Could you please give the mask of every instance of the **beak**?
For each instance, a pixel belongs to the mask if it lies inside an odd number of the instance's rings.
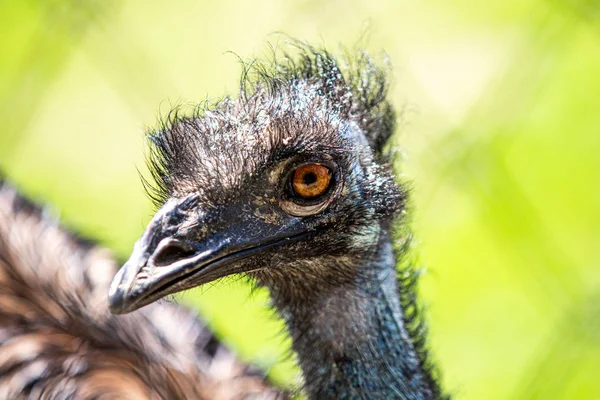
[[[294,242],[309,234],[299,219],[285,215],[276,214],[281,220],[275,224],[272,219],[258,217],[245,206],[232,204],[206,214],[200,212],[197,207],[197,197],[190,196],[182,200],[172,198],[157,212],[141,237],[136,243],[130,258],[116,274],[111,284],[108,297],[110,311],[114,314],[128,313],[168,295],[218,279],[225,276],[257,269],[256,264],[239,263],[240,260],[275,247]],[[279,213],[273,208],[271,213]]]

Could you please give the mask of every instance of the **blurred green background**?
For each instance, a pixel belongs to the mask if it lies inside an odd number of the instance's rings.
[[[373,1],[224,1],[0,0],[0,168],[28,194],[46,202],[71,226],[111,247],[119,257],[126,257],[153,211],[143,192],[136,168],[144,172],[142,132],[175,104],[200,101],[236,91],[240,66],[232,51],[244,59],[265,53],[267,41],[283,40],[270,34],[277,31],[335,50],[339,44],[353,45],[367,31],[367,49],[388,52],[394,66],[393,102],[404,110],[398,140],[404,153],[403,178],[413,182],[414,222],[420,256],[428,271],[422,282],[422,292],[429,309],[432,346],[443,371],[446,388],[459,399],[600,399],[600,3],[593,0],[534,0],[487,2],[429,0],[422,2],[399,0]],[[183,294],[180,300],[195,307],[243,357],[263,365],[280,383],[293,384],[298,376],[276,319],[267,308],[265,293],[253,293],[240,282],[229,282]]]

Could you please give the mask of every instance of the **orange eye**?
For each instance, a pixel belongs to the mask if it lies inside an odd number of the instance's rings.
[[[325,166],[318,164],[307,164],[296,169],[293,174],[293,178],[292,182],[294,191],[297,195],[305,199],[313,199],[325,193],[329,187],[331,182],[331,170]]]

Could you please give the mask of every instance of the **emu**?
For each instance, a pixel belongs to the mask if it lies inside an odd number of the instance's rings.
[[[402,252],[394,252],[392,237],[402,224],[402,214],[406,207],[407,190],[396,183],[383,147],[395,129],[395,113],[387,98],[387,74],[363,51],[353,58],[339,59],[322,50],[296,42],[296,52],[269,63],[254,63],[245,70],[238,99],[226,98],[187,117],[175,112],[150,136],[149,166],[156,184],[147,188],[160,207],[134,248],[130,258],[114,277],[109,294],[110,310],[116,314],[126,314],[170,294],[235,274],[242,274],[269,291],[273,306],[286,324],[304,379],[304,388],[310,399],[431,399],[443,397],[435,371],[425,352],[424,335],[416,310],[412,270],[405,268],[399,281],[396,266]]]
[[[274,306],[284,320],[304,376],[304,390],[311,399],[432,399],[444,397],[425,345],[425,331],[415,294],[416,273],[409,265],[395,271],[404,258],[403,246],[394,249],[392,238],[406,232],[407,190],[395,182],[388,154],[382,149],[394,130],[395,114],[387,98],[387,76],[366,53],[339,59],[326,52],[296,42],[298,54],[246,67],[238,99],[226,98],[185,117],[175,111],[150,137],[149,167],[157,185],[145,185],[160,208],[121,269],[105,249],[62,228],[41,207],[26,199],[0,177],[0,398],[86,399],[107,398],[149,399],[282,399],[291,394],[273,387],[263,375],[239,360],[190,311],[169,302],[150,304],[167,295],[237,273],[268,289]]]

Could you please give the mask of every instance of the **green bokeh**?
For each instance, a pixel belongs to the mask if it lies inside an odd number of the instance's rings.
[[[431,344],[444,372],[445,386],[460,399],[599,399],[600,391],[600,100],[600,3],[589,0],[530,0],[517,2],[425,1],[218,1],[12,1],[0,1],[0,167],[28,194],[47,202],[69,226],[97,239],[125,258],[153,211],[143,193],[136,167],[144,173],[142,131],[175,104],[198,101],[236,91],[240,69],[235,54],[245,59],[266,52],[266,43],[284,40],[271,33],[279,31],[335,50],[340,42],[350,46],[362,37],[371,51],[386,50],[394,65],[393,101],[404,110],[397,142],[406,159],[401,168],[413,185],[414,221],[421,257],[428,269],[421,288],[430,314]],[[268,309],[265,292],[251,293],[243,283],[232,281],[185,293],[180,300],[197,308],[242,356],[265,366],[278,381],[292,383],[297,376],[281,326]]]

